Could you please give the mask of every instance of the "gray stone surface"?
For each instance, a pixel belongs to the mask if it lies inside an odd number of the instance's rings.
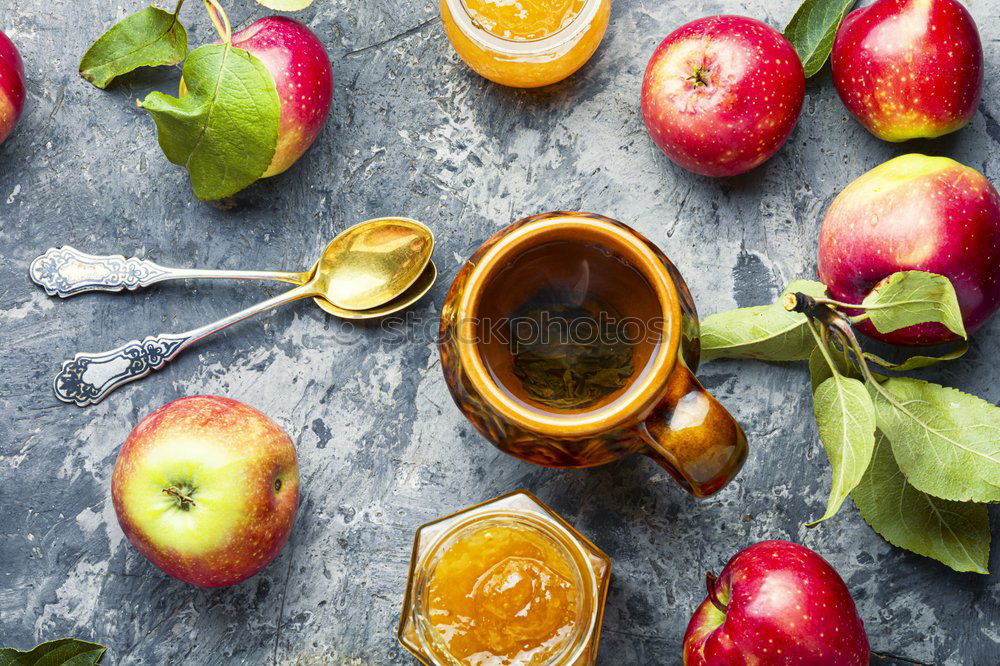
[[[29,77],[29,107],[16,134],[0,150],[0,631],[1,643],[23,647],[68,634],[109,645],[109,664],[412,664],[394,638],[412,534],[419,523],[518,487],[534,490],[611,555],[615,564],[601,647],[601,664],[676,664],[686,619],[702,596],[702,574],[750,543],[767,538],[790,538],[816,549],[838,568],[854,593],[876,649],[932,664],[1000,664],[1000,594],[994,577],[955,574],[935,562],[892,548],[870,530],[849,502],[836,519],[811,531],[802,522],[822,513],[830,474],[812,422],[805,367],[715,361],[700,375],[746,426],[753,452],[739,479],[711,501],[693,501],[647,460],[637,458],[590,471],[547,471],[507,457],[481,439],[456,410],[443,382],[432,334],[444,293],[463,260],[492,232],[522,216],[554,208],[602,212],[634,226],[660,244],[683,272],[703,313],[770,300],[789,279],[814,276],[817,225],[835,193],[871,166],[911,149],[953,156],[1000,181],[1000,10],[996,0],[974,2],[988,60],[985,100],[971,127],[939,141],[897,147],[877,141],[848,117],[825,72],[809,85],[805,112],[790,142],[773,161],[745,177],[714,182],[676,169],[652,147],[638,113],[638,91],[647,58],[660,39],[682,22],[715,12],[742,13],[782,25],[794,11],[794,0],[614,1],[612,26],[599,52],[580,74],[536,93],[502,89],[467,71],[443,37],[434,1],[320,0],[301,16],[327,44],[337,76],[334,111],[317,144],[289,173],[247,189],[229,211],[195,201],[184,173],[161,156],[151,120],[133,102],[153,89],[174,89],[179,72],[170,69],[133,75],[104,93],[78,79],[75,67],[91,38],[145,1],[8,0],[0,14],[1,26],[22,49]],[[198,590],[161,574],[122,539],[108,495],[117,448],[140,417],[169,400],[195,393],[221,394],[248,402],[277,419],[297,442],[304,488],[297,523],[288,546],[264,573],[228,590]],[[352,223],[385,214],[405,214],[423,220],[436,230],[441,281],[417,308],[406,341],[373,325],[347,326],[304,302],[245,323],[181,356],[171,367],[85,410],[56,402],[49,383],[61,360],[75,352],[108,349],[134,337],[194,327],[256,302],[281,287],[207,282],[163,285],[130,295],[87,295],[57,303],[27,281],[26,269],[33,256],[65,242],[91,252],[138,253],[168,264],[214,267],[305,268],[328,238]],[[1000,396],[996,319],[978,334],[967,357],[929,375],[997,402]],[[196,45],[212,38],[201,6],[192,0],[183,11]],[[244,23],[265,12],[247,0],[228,1],[235,22]]]

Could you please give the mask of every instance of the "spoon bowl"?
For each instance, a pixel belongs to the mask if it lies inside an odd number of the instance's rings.
[[[383,317],[406,309],[422,298],[433,286],[437,277],[437,270],[434,262],[430,261],[414,283],[401,294],[385,304],[365,310],[349,310],[339,307],[320,297],[314,297],[315,304],[327,313],[344,319],[361,320]]]
[[[316,265],[310,283],[320,296],[340,310],[367,311],[392,301],[408,290],[420,277],[429,263],[434,244],[433,233],[420,222],[407,218],[390,217],[373,219],[353,226],[337,235],[326,247]]]

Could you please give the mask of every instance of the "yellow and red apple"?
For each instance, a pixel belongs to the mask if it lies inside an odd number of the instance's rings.
[[[954,286],[967,332],[972,332],[1000,307],[1000,196],[988,180],[976,170],[948,158],[909,154],[890,160],[851,183],[834,199],[821,226],[818,256],[819,276],[836,300],[859,304],[880,281],[898,271],[917,270],[945,275]],[[864,333],[892,344],[909,345],[935,344],[956,340],[956,336],[939,323],[925,323],[881,335],[868,321],[859,326]]]
[[[779,150],[794,129],[804,103],[805,79],[802,64],[792,44],[777,30],[755,19],[737,16],[711,16],[688,23],[667,36],[654,52],[647,66],[641,94],[641,108],[647,129],[655,144],[675,163],[695,173],[716,177],[734,176],[759,166]]]
[[[708,575],[708,598],[699,606],[688,625],[683,644],[683,666],[761,665],[868,666],[871,650],[866,632],[847,587],[834,568],[815,552],[795,543],[774,540],[757,543],[735,555],[717,578]]]
[[[860,123],[881,139],[896,142],[917,138],[934,138],[964,127],[975,114],[981,97],[983,82],[983,50],[976,24],[967,9],[957,0],[877,0],[872,5],[853,11],[841,24],[834,43],[831,60],[834,82],[844,104]]]
[[[269,177],[284,172],[312,145],[324,124],[331,106],[333,90],[333,77],[331,64],[323,44],[311,30],[300,22],[281,16],[269,16],[260,19],[232,36],[233,46],[246,50],[259,59],[274,79],[280,102],[280,122],[277,148],[271,163],[262,177]]]
[[[120,524],[128,540],[147,558],[166,573],[196,586],[213,587],[235,584],[257,573],[275,558],[287,540],[295,518],[300,488],[295,447],[287,434],[268,417],[248,405],[222,397],[194,396],[172,401],[144,418],[130,434],[117,457],[112,480],[112,500]]]
[[[4,33],[0,30],[0,144],[8,137],[17,123],[23,111],[25,98],[25,86],[22,60],[16,47]]]

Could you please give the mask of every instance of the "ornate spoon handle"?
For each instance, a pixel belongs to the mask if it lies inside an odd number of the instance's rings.
[[[187,348],[203,338],[248,318],[292,301],[316,295],[316,290],[308,284],[295,288],[215,322],[183,333],[157,335],[131,341],[115,349],[100,353],[78,353],[71,359],[63,362],[61,370],[54,379],[54,392],[59,400],[82,407],[98,403],[115,390],[123,385],[144,377],[161,368]]]
[[[133,257],[127,258],[121,255],[92,255],[79,251],[69,245],[58,248],[52,248],[32,261],[29,270],[31,279],[44,288],[48,295],[66,298],[79,293],[94,291],[118,292],[125,289],[133,290],[166,280],[204,278],[274,280],[300,284],[308,280],[310,274],[275,271],[241,271],[186,269],[164,267],[154,262]]]

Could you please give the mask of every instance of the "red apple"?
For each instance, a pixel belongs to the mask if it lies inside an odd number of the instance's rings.
[[[912,154],[895,158],[872,170],[849,185],[835,198],[821,226],[818,256],[818,274],[836,300],[859,304],[881,280],[898,271],[919,270],[948,276],[955,288],[967,332],[973,331],[1000,307],[1000,195],[981,173],[950,159]],[[893,344],[920,345],[947,342],[957,338],[941,324],[931,323],[908,327],[886,334],[879,334],[868,321],[859,326],[865,334]]]
[[[25,90],[23,66],[19,53],[15,46],[5,34],[0,30],[0,144],[4,141],[9,135],[18,121],[23,110],[25,98]]]
[[[709,596],[699,607],[688,625],[683,644],[683,665],[688,666],[747,666],[751,665],[868,666],[870,654],[868,638],[849,591],[836,571],[820,556],[806,547],[785,541],[773,540],[756,544],[734,555],[717,579],[709,575]]]
[[[975,22],[963,5],[956,0],[878,0],[871,5],[853,12],[843,21],[836,37],[832,53],[832,69],[836,87],[845,106],[863,125],[879,138],[896,142],[916,138],[934,138],[966,126],[976,112],[981,96],[983,80],[983,49]]]
[[[693,172],[714,177],[733,176],[757,167],[776,153],[794,129],[804,101],[805,81],[802,64],[792,45],[782,34],[760,21],[738,16],[711,16],[688,23],[666,37],[653,54],[646,69],[641,96],[642,111],[646,126],[655,143],[672,161]]]
[[[262,413],[242,403],[222,397],[194,396],[172,401],[144,418],[130,434],[117,457],[112,480],[112,500],[120,524],[129,541],[155,565],[170,575],[197,586],[212,587],[231,585],[254,575],[275,558],[287,540],[295,518],[299,489],[297,459],[293,443],[282,429]]]
[[[270,16],[259,19],[243,30],[232,34],[233,45],[249,52],[259,59],[274,79],[280,100],[280,124],[277,149],[269,167],[262,177],[274,176],[288,169],[313,143],[326,121],[332,101],[333,79],[331,63],[322,43],[308,27],[292,19],[279,16]]]

